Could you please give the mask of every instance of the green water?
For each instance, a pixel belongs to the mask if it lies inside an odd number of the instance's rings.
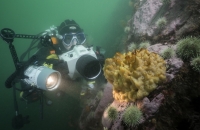
[[[128,5],[128,0],[31,0],[0,0],[0,29],[7,27],[10,28],[19,34],[37,34],[47,29],[52,25],[58,26],[63,21],[66,19],[74,19],[84,30],[88,38],[88,42],[94,45],[102,46],[106,51],[106,57],[111,57],[118,49],[116,46],[124,33],[123,28],[120,24],[120,21],[126,21],[127,17],[131,15],[131,9]],[[45,106],[44,117],[43,121],[40,119],[39,106],[39,102],[27,105],[23,102],[19,101],[19,105],[20,113],[24,115],[29,115],[31,120],[30,124],[24,126],[21,130],[75,130],[76,126],[81,110],[78,99],[74,99],[73,97],[67,95],[61,99],[53,99],[54,103],[52,107]],[[6,79],[15,69],[8,46],[1,38],[0,40],[0,95],[0,130],[12,130],[11,124],[11,120],[14,115],[12,89],[5,88],[4,83]],[[15,39],[13,43],[16,48],[19,57],[28,47],[31,40],[23,39]]]

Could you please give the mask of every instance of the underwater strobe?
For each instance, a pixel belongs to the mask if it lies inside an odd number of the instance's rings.
[[[24,79],[23,80],[23,81],[31,86],[35,86],[39,89],[45,90],[49,90],[50,91],[55,89],[60,85],[61,79],[61,74],[57,71],[56,71],[44,66],[37,66],[31,65],[33,66],[29,66],[24,72],[25,77],[28,77]]]
[[[45,44],[52,44],[50,39],[48,38],[50,37],[42,37],[33,35],[15,34],[14,31],[8,28],[5,28],[0,31],[0,38],[1,38],[7,43],[8,43],[11,55],[16,69],[15,72],[10,75],[7,79],[4,85],[8,88],[13,88],[13,94],[14,104],[15,114],[12,120],[12,127],[15,129],[19,129],[30,122],[29,117],[30,116],[22,116],[19,112],[17,100],[16,95],[16,90],[20,91],[20,96],[22,93],[22,98],[27,102],[31,102],[39,100],[40,102],[40,107],[41,119],[43,119],[43,101],[45,96],[44,95],[43,90],[50,90],[50,91],[55,89],[60,85],[61,79],[61,74],[57,71],[51,69],[41,65],[42,64],[32,64],[34,63],[38,63],[37,59],[33,56],[25,62],[20,62],[18,57],[14,46],[12,43],[14,40],[14,38],[38,39],[39,39],[43,40],[41,41],[50,42]],[[21,88],[17,88],[16,83],[22,83]]]

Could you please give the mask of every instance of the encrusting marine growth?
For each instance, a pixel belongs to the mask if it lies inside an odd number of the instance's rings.
[[[158,83],[164,81],[165,81],[166,77],[165,72],[166,74],[166,69],[165,64],[166,64],[163,58],[157,54],[149,51],[145,49],[141,49],[133,52],[129,52],[124,54],[118,53],[116,53],[114,57],[106,59],[105,64],[103,70],[104,70],[104,74],[106,78],[113,86],[113,96],[115,100],[128,102],[131,101],[136,101],[137,99],[141,99],[146,96],[156,88]]]

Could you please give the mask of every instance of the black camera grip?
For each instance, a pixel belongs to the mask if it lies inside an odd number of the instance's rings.
[[[14,80],[17,76],[19,73],[17,72],[20,72],[16,70],[16,71],[9,76],[5,82],[5,86],[8,88],[11,88],[12,86],[12,81],[14,81]]]

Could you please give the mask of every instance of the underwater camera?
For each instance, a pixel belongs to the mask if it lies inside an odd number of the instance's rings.
[[[33,45],[39,41],[43,47],[50,47],[54,48],[51,38],[51,36],[47,35],[43,36],[39,35],[33,35],[17,34],[12,30],[8,28],[5,28],[0,31],[0,36],[9,46],[10,51],[15,67],[15,71],[6,79],[5,86],[8,88],[13,88],[14,106],[15,111],[15,115],[12,120],[12,124],[13,128],[18,129],[24,126],[24,124],[29,123],[28,116],[23,116],[19,113],[17,99],[16,95],[16,91],[20,91],[20,97],[27,103],[37,101],[39,100],[40,106],[41,119],[43,119],[43,105],[45,100],[48,99],[44,93],[44,90],[49,90],[51,91],[56,89],[60,85],[61,79],[61,70],[60,72],[56,70],[50,68],[54,67],[48,67],[43,64],[46,60],[46,58],[44,59],[35,55],[30,58],[28,56],[28,61],[20,61],[17,55],[15,48],[13,44],[14,38],[18,38],[33,39],[28,50],[23,54],[29,54],[30,50],[35,47]],[[68,75],[71,79],[75,79],[81,77],[85,78],[87,80],[93,80],[97,78],[101,74],[102,70],[102,65],[100,61],[104,61],[104,57],[101,58],[100,51],[98,56],[92,47],[85,47],[82,45],[75,45],[72,50],[58,55],[58,59],[63,61],[67,63]],[[17,85],[18,82],[21,85]],[[53,64],[54,62],[51,63],[49,64]]]
[[[36,87],[39,89],[44,90],[52,90],[56,89],[59,85],[60,84],[61,76],[60,72],[54,70],[44,66],[38,64],[32,64],[33,60],[33,58],[28,59],[28,61],[23,63],[19,61],[14,45],[12,43],[14,40],[14,38],[20,38],[37,39],[41,39],[41,37],[38,37],[33,35],[29,35],[15,34],[14,31],[8,28],[5,28],[1,30],[0,34],[1,38],[9,44],[9,48],[13,59],[14,64],[16,69],[14,73],[6,80],[5,85],[7,88],[11,88],[12,86],[12,81],[13,83],[17,79],[23,81],[27,86]]]
[[[71,79],[75,79],[81,76],[85,78],[87,80],[92,80],[98,77],[101,72],[101,66],[94,51],[93,52],[93,47],[91,47],[87,48],[82,45],[76,45],[72,50],[62,54],[63,55],[59,55],[59,59],[62,60],[63,60],[67,63],[69,72],[68,76],[69,75]]]
[[[42,64],[38,64],[35,60],[34,56],[29,59],[26,61],[20,62],[14,46],[13,44],[14,38],[38,39],[40,39],[44,41],[49,41],[49,37],[42,37],[33,35],[15,34],[14,31],[8,28],[5,28],[0,31],[0,38],[6,42],[9,46],[10,52],[15,66],[15,70],[7,79],[4,85],[8,88],[13,88],[13,94],[14,104],[15,114],[12,120],[12,127],[15,129],[19,129],[23,127],[24,125],[29,123],[29,116],[25,116],[25,117],[21,114],[19,112],[16,94],[16,90],[20,92],[20,96],[27,102],[36,101],[40,100],[40,107],[41,119],[43,119],[43,103],[46,97],[43,92],[43,90],[51,90],[49,91],[56,89],[60,84],[61,78],[61,74],[57,71],[44,66]],[[21,83],[20,87],[18,87],[17,83]]]

